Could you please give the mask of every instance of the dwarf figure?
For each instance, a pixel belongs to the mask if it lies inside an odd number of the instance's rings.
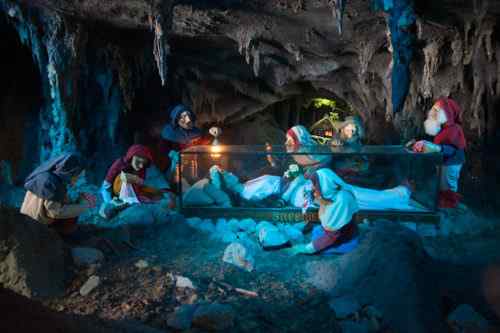
[[[111,166],[108,171],[101,187],[101,193],[103,200],[103,204],[100,209],[100,215],[105,218],[110,218],[119,211],[135,203],[149,203],[161,200],[166,190],[153,188],[145,185],[146,171],[152,162],[152,158],[150,150],[146,147],[142,145],[132,145],[128,150],[125,156],[116,160]]]
[[[20,210],[22,214],[26,215],[39,222],[47,225],[55,230],[64,237],[74,233],[77,229],[77,220],[79,216],[89,209],[95,207],[96,199],[92,194],[82,193],[83,202],[70,202],[67,193],[67,185],[76,183],[84,168],[82,159],[79,155],[72,153],[66,153],[44,163],[34,170],[26,179],[24,186],[27,191]]]
[[[216,127],[210,128],[209,135],[204,134],[203,131],[196,127],[196,116],[192,110],[182,104],[178,104],[171,109],[170,114],[170,122],[165,125],[161,132],[160,153],[162,155],[159,159],[164,160],[168,155],[168,161],[160,161],[160,168],[164,172],[166,168],[164,164],[169,165],[169,169],[167,173],[167,178],[171,178],[176,169],[179,158],[178,153],[182,150],[194,145],[209,145],[211,141],[210,134],[217,139],[222,132],[220,128]]]
[[[287,250],[290,255],[302,254],[310,254],[317,253],[330,248],[337,248],[346,243],[358,244],[352,241],[357,237],[357,231],[356,224],[353,220],[353,215],[359,210],[355,196],[352,192],[344,188],[344,183],[331,169],[323,168],[316,171],[310,176],[313,186],[314,197],[319,203],[319,216],[321,223],[321,227],[315,233],[311,242],[302,244],[298,244]],[[345,250],[340,252],[347,252],[353,249],[351,245],[349,250]]]
[[[349,116],[338,126],[338,130],[335,134],[330,143],[333,147],[342,147],[346,149],[352,149],[357,150],[361,149],[363,145],[362,141],[365,131],[361,119],[357,116]],[[347,157],[336,157],[333,162],[332,166],[336,173],[344,177],[349,181],[354,181],[356,177],[367,173],[370,165],[366,156],[351,156]]]
[[[340,125],[337,132],[332,139],[331,144],[333,146],[342,146],[352,148],[357,148],[362,146],[362,140],[364,136],[364,129],[360,118],[356,116],[348,116]]]
[[[463,130],[461,126],[461,110],[457,103],[452,99],[448,98],[440,98],[435,103],[429,112],[424,124],[425,133],[434,137],[433,143],[422,139],[413,144],[413,150],[420,153],[431,152],[441,152],[443,155],[443,164],[441,167],[439,202],[439,208],[455,208],[462,197],[457,193],[458,187],[458,183],[462,166],[465,161],[465,154],[466,142]]]

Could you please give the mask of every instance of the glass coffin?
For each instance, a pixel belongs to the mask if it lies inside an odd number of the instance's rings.
[[[402,146],[364,146],[358,149],[353,149],[323,145],[292,147],[280,146],[218,146],[195,146],[182,151],[180,155],[181,199],[181,211],[188,216],[213,217],[259,218],[286,222],[306,219],[304,214],[317,211],[318,203],[313,200],[313,187],[309,176],[319,168],[330,168],[338,177],[340,186],[354,194],[360,208],[360,214],[398,215],[400,216],[435,215],[437,209],[440,173],[441,153],[415,153],[406,149]]]

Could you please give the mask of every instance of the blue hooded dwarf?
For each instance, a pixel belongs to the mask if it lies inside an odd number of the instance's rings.
[[[76,221],[79,216],[88,209],[93,207],[95,203],[93,198],[89,198],[89,194],[84,196],[86,203],[70,203],[66,194],[66,186],[77,178],[84,169],[82,160],[80,156],[76,154],[68,153],[47,161],[34,170],[26,179],[24,186],[27,191],[20,210],[21,213],[28,216],[37,221],[52,227],[61,234],[72,234],[76,229]]]
[[[161,157],[157,162],[159,168],[164,171],[170,166],[171,169],[176,162],[172,163],[174,154],[171,152],[177,152],[194,145],[210,144],[210,140],[200,129],[195,126],[196,116],[189,108],[182,104],[178,104],[171,109],[170,114],[170,122],[165,125],[161,133],[160,151]]]
[[[191,145],[196,140],[201,138],[202,134],[201,130],[195,126],[196,118],[195,114],[183,104],[178,104],[170,110],[170,123],[166,124],[161,133],[161,136],[163,140],[170,142],[178,148],[182,149],[186,146]],[[189,119],[186,123],[185,121],[186,126],[181,125],[184,119]],[[178,151],[180,149],[173,149]]]

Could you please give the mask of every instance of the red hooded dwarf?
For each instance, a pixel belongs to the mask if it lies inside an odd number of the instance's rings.
[[[288,152],[302,152],[314,150],[319,145],[312,137],[308,130],[303,125],[296,125],[289,129],[286,134],[286,140],[285,145]],[[291,155],[297,164],[304,168],[307,168],[306,173],[311,173],[316,170],[327,165],[331,162],[331,156],[327,154],[300,154],[296,155]]]
[[[109,169],[101,187],[101,194],[105,202],[111,201],[113,196],[116,196],[120,193],[114,188],[118,179],[125,178],[127,183],[131,183],[135,193],[139,196],[146,174],[146,170],[153,160],[150,150],[145,146],[136,144],[130,147],[125,156],[116,160]]]
[[[433,143],[423,140],[414,143],[413,150],[417,152],[443,152],[443,165],[441,170],[440,195],[439,206],[442,208],[455,208],[462,197],[457,193],[460,171],[465,160],[465,154],[466,142],[463,130],[461,126],[461,109],[455,101],[449,98],[439,98],[429,112],[424,124],[426,134],[434,137]]]

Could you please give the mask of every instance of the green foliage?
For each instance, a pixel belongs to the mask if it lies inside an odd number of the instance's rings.
[[[324,107],[328,107],[332,109],[334,111],[337,105],[337,102],[334,100],[327,99],[323,98],[316,98],[312,100],[312,105],[313,103],[314,108],[318,109]]]

